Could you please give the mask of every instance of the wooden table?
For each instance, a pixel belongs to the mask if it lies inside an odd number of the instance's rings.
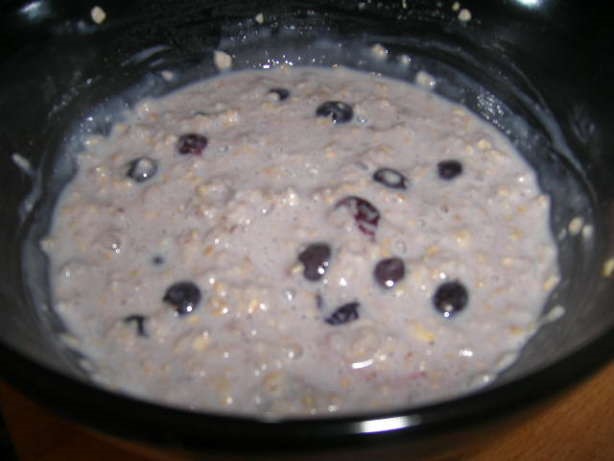
[[[531,410],[531,418],[516,418],[497,432],[496,437],[485,437],[479,444],[452,456],[421,458],[431,460],[514,461],[518,460],[541,461],[614,461],[614,361],[588,379],[549,402]],[[107,460],[120,461],[183,460],[187,457],[163,454],[110,440],[58,417],[5,384],[0,384],[0,404],[20,461],[88,461]],[[416,459],[408,454],[398,453],[397,460]],[[236,460],[243,458],[231,457]]]

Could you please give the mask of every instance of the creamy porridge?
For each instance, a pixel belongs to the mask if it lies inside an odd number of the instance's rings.
[[[485,384],[510,362],[535,330],[545,301],[558,280],[556,250],[549,228],[549,198],[540,192],[533,172],[500,133],[463,108],[407,83],[347,70],[304,67],[230,73],[192,86],[161,99],[143,101],[115,125],[109,138],[91,137],[78,159],[79,170],[58,205],[51,234],[42,242],[51,259],[51,276],[56,307],[96,368],[95,378],[110,387],[182,407],[267,416],[322,415],[407,406],[460,394]]]

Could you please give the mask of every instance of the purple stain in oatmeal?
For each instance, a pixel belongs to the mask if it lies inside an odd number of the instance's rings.
[[[374,277],[377,283],[384,288],[390,288],[394,287],[396,283],[403,279],[405,275],[405,265],[402,259],[395,257],[383,259],[376,264],[374,271]]]
[[[355,196],[349,196],[340,200],[335,204],[335,208],[343,207],[347,208],[353,217],[359,230],[372,238],[374,238],[378,225],[380,217],[380,214],[377,208],[365,199]]]
[[[339,101],[326,101],[316,108],[316,117],[330,117],[335,125],[349,122],[353,119],[353,109],[349,104]]]
[[[203,135],[192,133],[188,133],[180,136],[178,139],[176,147],[179,154],[184,155],[201,155],[208,144],[208,138]]]
[[[318,242],[309,245],[302,251],[298,254],[298,259],[304,267],[303,274],[306,279],[312,281],[317,281],[323,277],[329,265],[331,254],[331,249],[329,245],[325,243]]]
[[[451,180],[462,174],[463,170],[462,163],[456,160],[446,160],[438,163],[437,167],[438,169],[438,173],[440,178],[446,180]]]
[[[407,178],[401,173],[396,170],[389,168],[380,168],[375,171],[372,177],[374,181],[375,181],[389,188],[394,189],[399,189],[403,190],[407,189]]]
[[[319,293],[318,292],[315,296],[316,305],[319,310],[322,310],[325,306],[324,300],[321,294]]]
[[[435,307],[445,318],[449,318],[455,315],[464,309],[468,302],[469,295],[464,285],[458,281],[450,281],[442,284],[438,287],[433,297],[433,303]]]
[[[173,307],[179,315],[184,315],[192,312],[198,305],[201,300],[202,295],[200,290],[196,284],[190,281],[183,281],[172,284],[167,290],[162,300]]]
[[[325,322],[330,325],[335,326],[346,324],[359,319],[359,314],[358,309],[361,303],[357,302],[352,302],[342,305],[334,310],[332,314],[325,319]]]

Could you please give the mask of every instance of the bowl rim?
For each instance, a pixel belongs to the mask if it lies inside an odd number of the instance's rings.
[[[167,406],[111,391],[71,377],[33,360],[0,340],[0,378],[24,393],[30,398],[66,418],[114,436],[160,447],[200,450],[214,449],[226,452],[288,451],[318,449],[403,439],[409,441],[474,426],[512,413],[537,401],[560,392],[583,379],[614,358],[614,328],[608,328],[600,335],[560,360],[514,380],[447,401],[385,412],[336,417],[269,420],[247,417],[198,412]]]

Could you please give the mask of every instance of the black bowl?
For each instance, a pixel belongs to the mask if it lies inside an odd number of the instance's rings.
[[[347,447],[412,445],[501,414],[562,388],[611,359],[614,348],[614,311],[610,304],[614,289],[607,261],[613,256],[614,187],[609,175],[614,166],[614,86],[613,42],[606,7],[576,6],[550,0],[462,2],[472,13],[471,21],[461,21],[451,2],[414,1],[385,3],[345,1],[278,2],[202,1],[100,1],[108,17],[99,25],[90,18],[91,2],[62,0],[2,1],[0,21],[0,220],[0,354],[3,378],[59,412],[107,433],[175,448],[263,453]],[[50,304],[45,258],[36,242],[48,231],[50,211],[73,168],[60,151],[79,148],[75,132],[107,133],[112,121],[101,115],[101,109],[131,104],[143,95],[161,95],[186,83],[213,74],[212,53],[217,48],[233,55],[236,68],[266,67],[284,62],[325,65],[342,64],[411,81],[421,69],[437,77],[436,93],[462,103],[504,132],[538,173],[540,185],[553,198],[552,227],[558,240],[562,279],[543,312],[563,304],[567,313],[560,319],[542,327],[514,364],[484,390],[445,402],[384,413],[322,419],[267,421],[185,411],[157,405],[99,388],[88,379],[87,359],[58,339],[66,329]],[[571,219],[578,216],[593,229],[592,235],[563,235]],[[378,42],[390,51],[384,60],[374,60],[368,48]],[[172,70],[178,76],[170,83],[162,76],[163,70]],[[401,55],[409,56],[410,64],[399,65]],[[262,11],[263,24],[253,18]]]

